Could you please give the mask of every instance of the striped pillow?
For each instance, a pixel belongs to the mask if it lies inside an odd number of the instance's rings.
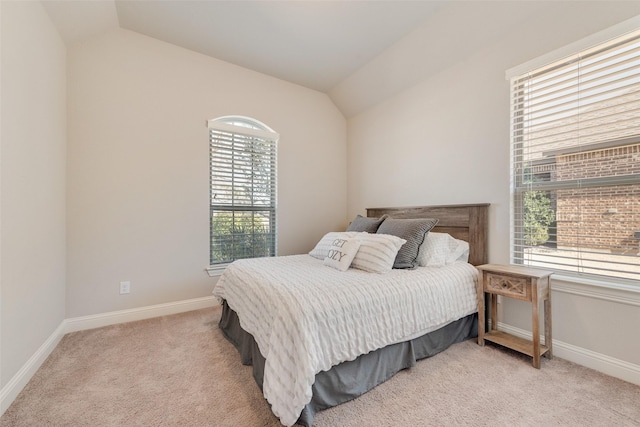
[[[397,269],[412,269],[418,266],[418,260],[419,250],[428,232],[438,223],[438,219],[403,219],[387,218],[380,226],[377,231],[378,234],[385,234],[397,236],[407,241],[398,252],[393,267]]]
[[[393,267],[394,261],[399,250],[406,241],[405,240],[395,236],[362,232],[357,234],[357,238],[360,242],[360,247],[351,264],[351,267],[374,273],[388,273]]]

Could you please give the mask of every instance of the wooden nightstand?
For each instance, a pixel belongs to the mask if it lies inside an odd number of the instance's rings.
[[[484,347],[484,340],[490,341],[528,355],[533,358],[533,367],[540,369],[540,357],[543,355],[552,360],[552,329],[551,306],[550,276],[552,272],[538,269],[516,266],[486,264],[478,266],[479,276],[477,287],[478,299],[478,344]],[[498,330],[497,299],[498,295],[530,302],[532,306],[532,340],[523,339]],[[540,342],[539,303],[544,301],[544,321],[545,341],[543,346]],[[485,315],[485,293],[489,294],[489,300],[491,324],[489,331],[485,333],[486,326]]]

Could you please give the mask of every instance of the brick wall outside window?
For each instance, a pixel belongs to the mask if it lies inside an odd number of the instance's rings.
[[[564,190],[557,190],[556,196],[557,246],[609,249],[615,253],[638,253],[638,242],[633,233],[640,230],[640,185],[633,185],[610,187],[598,187]],[[640,174],[640,144],[556,156],[556,177],[557,181],[606,176],[618,176],[634,174]]]

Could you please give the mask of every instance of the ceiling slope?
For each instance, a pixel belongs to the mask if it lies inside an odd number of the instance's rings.
[[[415,29],[396,43],[332,88],[329,92],[331,98],[345,116],[351,117],[380,102],[400,92],[470,56],[513,29],[523,20],[539,9],[545,6],[545,2],[529,2],[459,1],[441,8]]]
[[[434,13],[443,2],[439,1],[134,1],[119,0],[115,2],[121,27],[275,77],[323,92],[327,91],[386,49]]]

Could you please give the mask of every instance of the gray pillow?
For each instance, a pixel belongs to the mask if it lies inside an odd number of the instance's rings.
[[[395,260],[393,268],[400,269],[412,269],[418,266],[418,259],[419,249],[424,241],[427,234],[437,223],[438,219],[404,219],[386,218],[377,231],[378,234],[388,234],[396,236],[407,241],[399,250]]]
[[[371,233],[376,233],[380,224],[389,216],[385,214],[379,218],[364,217],[358,214],[348,227],[346,231],[366,232]]]

